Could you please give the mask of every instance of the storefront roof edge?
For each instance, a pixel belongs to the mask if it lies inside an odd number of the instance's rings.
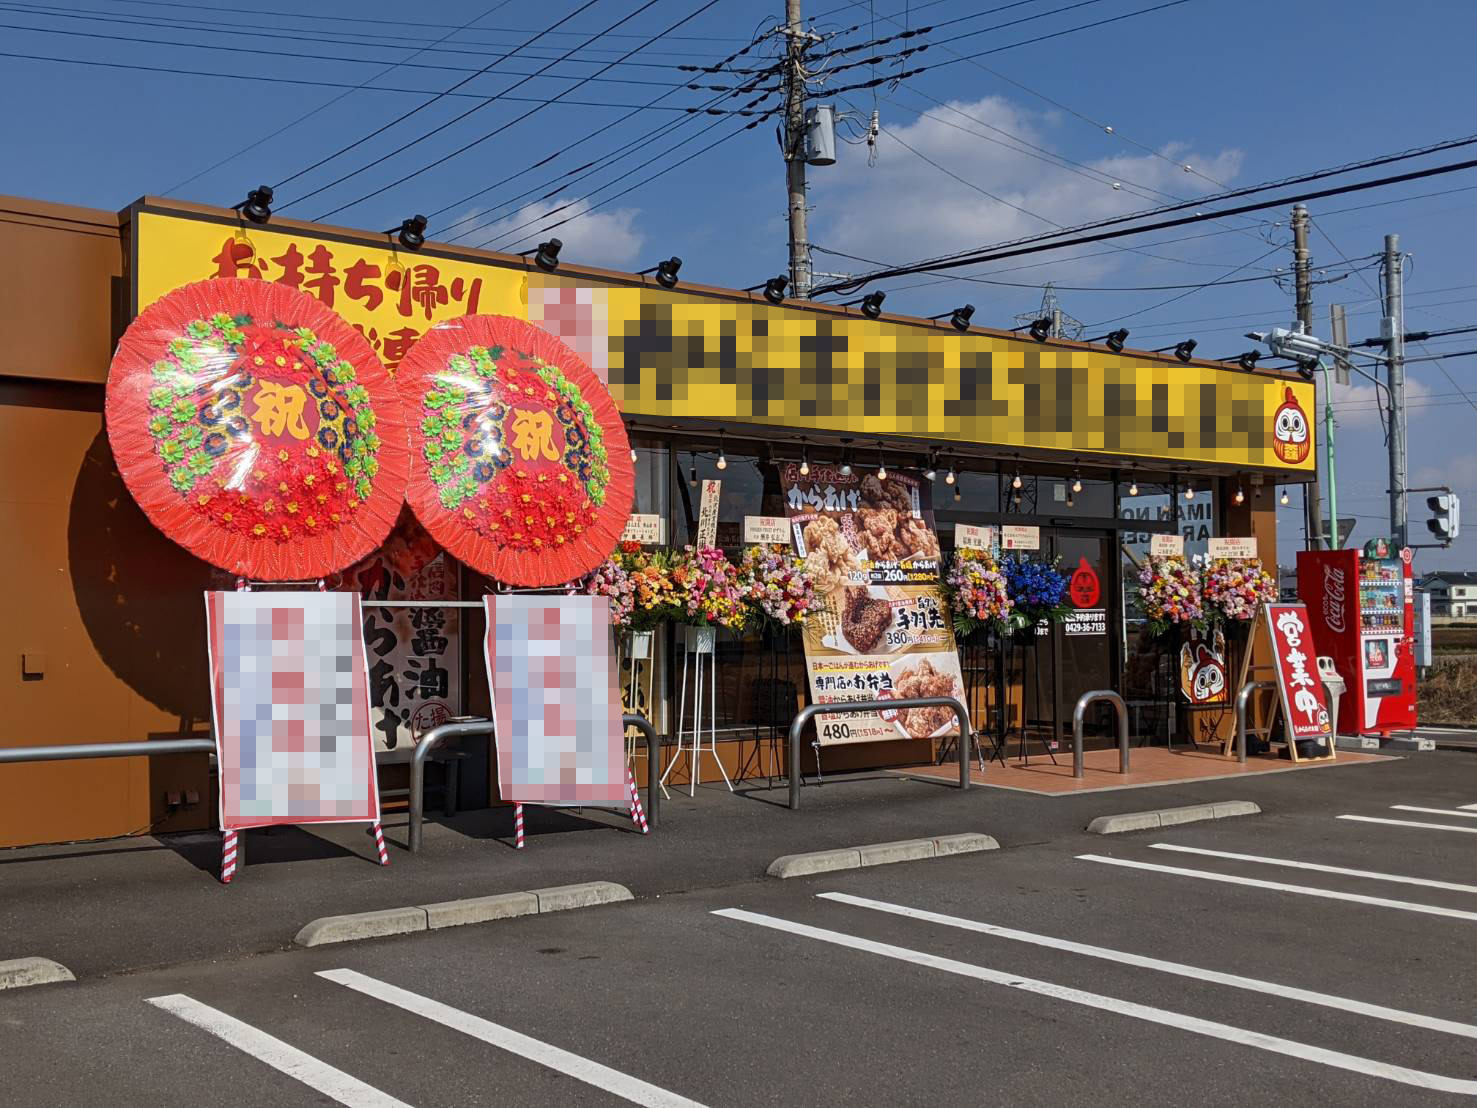
[[[228,224],[241,219],[233,209],[191,203],[170,198],[145,195],[115,216],[118,227],[127,227],[134,212],[147,211]],[[506,268],[537,271],[530,257],[436,242],[429,237],[417,255],[478,262]],[[279,231],[296,231],[341,242],[383,246],[387,237],[385,233],[292,219],[273,214],[269,226]],[[1301,380],[1295,373],[1268,368],[1245,370],[1233,363],[1196,359],[1184,363],[1164,353],[1126,348],[1117,356],[1172,366],[1184,365],[1280,380]],[[588,277],[604,283],[665,291],[652,277],[582,265],[560,259],[558,272],[564,276]],[[741,302],[765,302],[761,293],[682,281],[677,290],[684,294]],[[784,309],[842,318],[860,318],[859,311],[823,302],[786,299]],[[882,323],[947,333],[956,333],[947,321],[887,313]],[[1064,339],[1048,339],[1039,346],[1102,354],[1106,347]],[[971,327],[967,334],[1031,343],[1017,331]],[[106,213],[83,209],[72,209],[106,217]]]

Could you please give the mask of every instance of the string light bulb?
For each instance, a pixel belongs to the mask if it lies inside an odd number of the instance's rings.
[[[1245,494],[1243,489],[1239,486],[1239,484],[1233,499],[1234,503],[1239,506],[1245,502]]]
[[[1188,502],[1193,500],[1195,496],[1195,491],[1193,485],[1187,485],[1184,494],[1184,499]]]
[[[723,438],[720,433],[719,453],[716,463],[716,468],[720,471],[726,470],[728,464],[725,451]]]
[[[951,465],[945,476],[945,482],[949,485],[955,485],[957,478],[955,470],[952,465]]]
[[[689,483],[690,487],[697,487],[698,483],[698,478],[695,463],[690,467],[689,478]]]
[[[878,464],[876,472],[877,479],[884,482],[888,476],[883,457],[881,445],[879,443],[878,452]]]
[[[1139,489],[1136,482],[1136,477],[1131,482],[1128,492],[1129,497],[1137,497],[1139,494]]]
[[[809,476],[810,472],[810,468],[808,458],[805,454],[802,454],[802,460],[799,469],[800,476]]]
[[[1071,487],[1072,493],[1080,493],[1083,487],[1080,475],[1080,470],[1074,470],[1074,478]]]
[[[1012,489],[1019,490],[1023,487],[1023,481],[1019,469],[1017,469],[1012,480],[1011,485]]]
[[[1279,499],[1279,503],[1284,506],[1287,506],[1290,502],[1290,498],[1286,489],[1284,488]]]
[[[962,499],[962,494],[961,487],[955,483],[954,488],[953,496],[956,503]]]

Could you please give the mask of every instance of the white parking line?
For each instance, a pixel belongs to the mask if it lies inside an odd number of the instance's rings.
[[[1290,859],[1275,858],[1201,848],[1177,844],[1155,843],[1149,845],[1152,849],[1208,856],[1248,862],[1305,869],[1312,871],[1427,887],[1459,892],[1477,894],[1477,886],[1416,877],[1355,869]]]
[[[1203,879],[1244,886],[1398,909],[1458,919],[1477,921],[1477,912],[1459,910],[1403,901],[1263,880],[1097,855],[1078,855],[1078,859],[1125,867]]]
[[[183,994],[170,994],[146,999],[148,1003],[172,1014],[204,1030],[299,1082],[350,1108],[411,1108],[407,1104],[252,1026]]]
[[[498,1024],[349,969],[319,971],[317,975],[515,1054],[632,1102],[652,1108],[704,1108],[699,1103],[645,1082],[616,1070]]]
[[[1465,810],[1472,810],[1477,809],[1477,802],[1472,804],[1462,805],[1460,807]]]
[[[1225,1041],[1417,1087],[1467,1095],[1477,1095],[1477,1081],[1449,1077],[1364,1058],[1160,1008],[1025,977],[914,950],[738,909],[719,909],[715,915],[990,983]]]
[[[1458,809],[1448,809],[1424,807],[1407,805],[1391,805],[1392,810],[1449,816],[1455,816],[1461,818],[1477,819],[1477,811],[1473,811]]]
[[[951,927],[1114,962],[1340,1010],[1387,1021],[1477,1039],[1477,1026],[1300,988],[1048,936],[842,893],[818,893],[820,898]]]
[[[1472,833],[1477,833],[1477,827],[1467,827],[1424,822],[1408,821],[1385,818],[1364,816],[1349,814],[1343,814],[1336,817],[1337,819],[1423,829],[1428,829]]]

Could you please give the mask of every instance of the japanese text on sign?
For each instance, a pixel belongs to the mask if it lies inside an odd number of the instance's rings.
[[[664,518],[656,514],[634,514],[629,517],[621,536],[623,542],[636,542],[643,545],[661,544],[664,540]]]
[[[1244,559],[1254,559],[1258,557],[1256,538],[1244,537],[1211,537],[1208,541],[1208,555],[1213,558]]]
[[[987,526],[980,526],[961,523],[955,525],[955,544],[958,549],[990,550],[995,540],[995,528]]]
[[[755,544],[790,544],[791,537],[788,517],[745,516],[743,523],[743,542]]]
[[[1278,683],[1287,730],[1292,738],[1308,738],[1329,735],[1332,729],[1320,684],[1308,670],[1315,652],[1304,604],[1266,604],[1266,621],[1276,662]]]
[[[1040,528],[1036,526],[1002,525],[1001,530],[1001,548],[1007,550],[1037,550],[1040,546]]]
[[[1150,537],[1150,554],[1155,557],[1178,556],[1184,556],[1184,536],[1179,534],[1170,534],[1152,533]]]

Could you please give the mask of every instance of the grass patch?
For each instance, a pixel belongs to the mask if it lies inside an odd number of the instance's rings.
[[[1418,682],[1418,717],[1422,723],[1467,726],[1477,725],[1477,657],[1437,659],[1425,679]]]

